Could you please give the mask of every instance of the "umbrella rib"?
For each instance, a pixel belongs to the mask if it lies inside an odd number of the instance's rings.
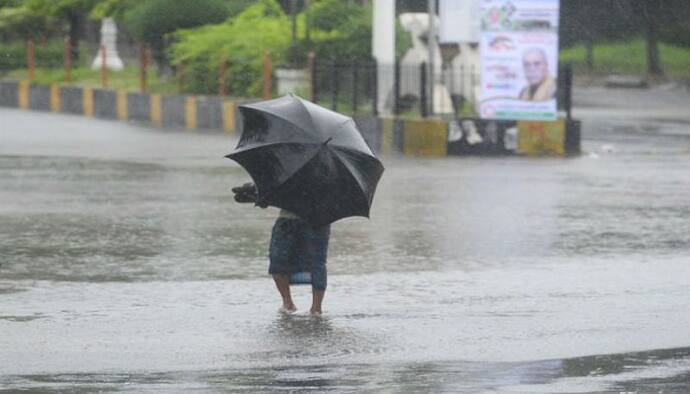
[[[278,190],[279,190],[281,186],[287,183],[313,160],[317,157],[321,150],[317,150],[315,154],[304,162],[304,164],[298,169],[291,174],[282,182],[281,182],[280,186],[269,192],[264,196],[263,196],[262,200],[265,200],[273,194]]]
[[[340,132],[341,133],[345,132],[346,130],[343,126],[349,123],[350,122],[354,123],[354,127],[356,128],[356,123],[353,118],[349,118],[338,124],[335,130]],[[358,134],[361,139],[362,144],[363,142],[363,147],[365,147],[369,150],[366,153],[373,155],[373,153],[368,145],[359,131],[358,130]],[[337,142],[333,144],[341,148],[349,150],[356,151],[356,150],[351,149],[344,145],[338,145]],[[334,136],[335,137],[338,135]]]
[[[302,100],[298,99],[297,100],[300,104],[309,117],[311,124],[315,131],[316,130],[317,130],[316,124],[311,114],[311,113]]]
[[[313,132],[312,134],[309,130],[306,130],[302,127],[291,120],[290,119],[273,112],[270,112],[260,108],[250,107],[244,107],[258,112],[260,112],[266,115],[273,116],[279,118],[288,123],[294,126],[305,133],[306,135],[313,136]],[[313,120],[307,110],[307,113],[312,121],[312,125],[314,125]]]
[[[370,210],[371,206],[371,202],[367,196],[365,191],[358,179],[352,173],[349,166],[345,164],[346,160],[342,158],[338,152],[334,149],[335,154],[341,159],[338,163],[347,169],[346,173],[357,185],[361,194],[367,202],[367,214],[363,217],[369,217]],[[310,158],[306,161],[303,166],[288,177],[281,185],[282,186],[288,183],[294,177],[300,173],[303,169],[308,167],[309,163],[317,157],[320,152],[320,149]],[[279,190],[280,186],[269,193],[263,198],[264,200]],[[327,147],[322,149],[328,149]]]
[[[309,115],[311,122],[312,126],[315,130],[318,129],[318,128],[311,113],[305,104],[305,101],[298,99],[298,101],[304,109],[307,114]],[[337,130],[341,129],[342,125],[343,125],[351,121],[354,122],[354,120],[350,117],[340,114],[346,118],[341,122],[335,125],[333,129]]]
[[[354,181],[362,195],[367,202],[367,218],[371,207],[371,202],[367,196],[364,188],[357,177],[353,175],[348,161],[341,156],[337,149],[331,149],[331,151],[335,153],[340,159],[338,163],[347,169],[346,174]],[[309,165],[309,163],[317,157],[320,152],[321,151],[317,151],[309,160],[305,161],[303,166],[299,169],[290,175],[282,184],[283,185],[287,184],[290,180],[298,174],[305,168]],[[269,196],[275,193],[275,192],[281,188],[279,187],[267,194],[264,198],[264,200]],[[358,152],[351,149],[346,149],[355,152]],[[323,149],[329,149],[328,147]]]
[[[361,194],[367,202],[367,215],[369,212],[370,206],[370,202],[368,197],[365,191],[365,189],[362,185],[359,180],[352,172],[352,171],[344,159],[340,164],[344,166],[347,170],[347,174],[357,185]]]
[[[349,167],[346,163],[349,163],[341,157],[335,150],[337,156],[342,160],[338,163],[343,166],[348,170],[347,174],[350,178],[354,180],[360,190],[359,190],[367,203],[367,213],[365,217],[369,218],[371,206],[371,202],[368,197],[364,189],[358,179],[354,176]]]
[[[352,174],[352,170],[353,170],[350,165],[350,162],[346,159],[348,158],[343,158],[338,150],[339,149],[347,150],[358,153],[362,153],[351,149],[344,148],[338,147],[340,148],[332,150],[335,152],[335,153],[341,160],[342,165],[346,167],[348,171],[348,173],[355,181],[364,195],[365,194],[365,188],[357,177]]]
[[[279,145],[320,145],[316,142],[272,142],[264,144],[256,145],[252,145],[236,149],[229,154],[224,157],[229,157],[234,154],[241,153],[254,149],[259,149]]]

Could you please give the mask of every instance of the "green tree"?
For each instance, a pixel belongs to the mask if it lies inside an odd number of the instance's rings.
[[[66,33],[71,37],[73,43],[72,56],[77,61],[79,57],[79,44],[84,34],[84,26],[88,15],[96,4],[103,0],[25,0],[21,1],[7,1],[6,4],[12,7],[3,7],[0,11],[0,28],[9,29],[18,29],[22,36],[46,36],[56,33]]]
[[[148,0],[139,3],[133,8],[125,12],[124,19],[128,32],[134,37],[149,44],[159,65],[167,64],[164,50],[167,43],[166,35],[179,29],[183,29],[221,22],[229,15],[226,3],[222,0],[199,0],[193,1],[167,0]]]
[[[659,54],[658,45],[659,41],[681,46],[690,47],[690,8],[686,0],[561,0],[561,27],[560,42],[564,48],[580,43],[584,43],[587,50],[587,62],[591,70],[595,60],[592,54],[595,43],[634,39],[640,37],[644,38],[647,46],[647,70],[650,75],[663,75],[662,59]]]
[[[173,34],[174,41],[169,50],[173,64],[184,65],[186,87],[197,93],[209,93],[217,91],[218,83],[218,65],[222,56],[226,56],[229,62],[229,91],[234,95],[259,95],[262,88],[261,72],[264,50],[270,50],[275,64],[281,63],[291,42],[291,27],[289,19],[274,0],[260,0],[243,10],[239,15],[220,24],[180,30]],[[304,19],[298,18],[299,31],[303,31]]]
[[[117,20],[122,20],[127,10],[137,5],[138,1],[136,0],[102,0],[95,5],[90,14],[91,18],[100,20],[107,17],[111,17]]]
[[[647,72],[652,75],[661,76],[663,73],[658,47],[659,31],[659,23],[661,7],[661,2],[658,0],[633,0],[632,5],[633,8],[639,16],[643,27],[647,50]]]
[[[61,22],[67,23],[68,29],[67,33],[70,37],[72,41],[72,56],[75,61],[79,61],[79,48],[80,42],[84,35],[84,28],[88,15],[99,0],[26,0],[25,5],[29,10],[40,15],[45,15],[49,18],[54,18]]]
[[[38,14],[19,4],[8,5],[0,7],[0,31],[5,41],[20,40],[44,36],[51,32],[59,31],[58,24],[51,18],[44,14]]]
[[[261,69],[264,50],[270,50],[274,65],[293,65],[304,66],[307,50],[314,49],[317,57],[325,60],[332,59],[349,62],[371,60],[371,35],[372,13],[371,8],[351,1],[345,2],[334,0],[311,1],[309,6],[296,17],[297,46],[292,44],[292,21],[276,0],[259,0],[236,17],[231,18],[221,24],[179,31],[173,34],[175,41],[169,50],[174,64],[184,64],[186,86],[199,93],[209,93],[217,91],[217,76],[219,60],[224,55],[229,61],[229,91],[235,95],[259,95],[262,87]],[[410,37],[399,27],[398,32],[397,48],[399,55],[410,46]],[[309,22],[310,34],[307,40],[307,18]]]
[[[347,2],[336,0],[323,0],[317,2],[308,9],[308,16],[311,27],[316,31],[317,37],[314,41],[314,48],[318,57],[324,59],[347,59],[347,61],[363,61],[371,59],[372,24],[373,14],[371,6],[365,6],[352,2]],[[400,25],[396,22],[396,54],[399,58],[411,45],[411,40],[408,33],[404,31]]]

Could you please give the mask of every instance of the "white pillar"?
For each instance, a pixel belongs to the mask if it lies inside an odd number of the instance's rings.
[[[427,102],[429,115],[433,116],[435,105],[435,93],[434,89],[435,81],[435,56],[438,49],[436,37],[436,23],[435,25],[436,17],[436,0],[428,0],[428,26],[427,35],[428,57],[427,71],[428,75],[427,82],[428,89]]]
[[[123,63],[119,56],[116,48],[117,34],[117,26],[112,18],[103,18],[101,29],[101,37],[100,44],[106,48],[106,67],[115,70],[123,70]],[[102,55],[100,47],[92,65],[92,69],[100,69],[102,65]]]
[[[395,50],[395,0],[374,0],[373,11],[373,23],[372,46],[373,56],[376,60],[377,64],[377,86],[378,100],[377,107],[379,114],[392,114],[394,78]]]

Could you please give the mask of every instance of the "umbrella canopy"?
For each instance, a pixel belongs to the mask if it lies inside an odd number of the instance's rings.
[[[226,156],[237,162],[248,171],[257,187],[257,204],[274,206],[291,211],[316,226],[328,224],[344,217],[355,216],[368,217],[376,187],[384,169],[382,165],[365,142],[351,118],[324,108],[291,94],[277,99],[239,106],[243,121],[242,134],[235,150]]]

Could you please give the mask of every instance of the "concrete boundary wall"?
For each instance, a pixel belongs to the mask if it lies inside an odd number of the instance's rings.
[[[35,110],[46,111],[50,111],[51,108],[50,103],[50,87],[42,85],[30,85],[29,88],[29,109]]]
[[[205,97],[201,96],[196,98],[196,125],[198,129],[205,130],[224,130],[223,113],[223,100],[216,97]]]
[[[0,106],[14,108],[18,107],[19,97],[19,83],[15,81],[0,81]]]
[[[60,112],[67,113],[83,115],[84,114],[83,97],[83,92],[81,88],[77,87],[70,87],[64,86],[60,88]]]
[[[118,117],[117,108],[118,110],[117,101],[117,92],[111,90],[93,89],[93,114],[95,117],[107,119],[117,119]]]
[[[176,95],[178,96],[161,96],[161,123],[164,128],[186,128],[186,100],[185,96]],[[153,114],[152,118],[156,116]]]
[[[516,154],[532,156],[565,156],[580,153],[580,121],[562,119],[550,122],[497,121],[473,118],[451,119],[409,119],[355,115],[353,118],[366,142],[373,151],[388,154],[403,154],[407,156],[440,157],[450,155],[464,156],[471,155],[501,155]],[[242,104],[257,101],[250,99],[223,98],[214,96],[164,95],[110,90],[56,84],[51,86],[33,85],[25,81],[1,80],[0,85],[0,106],[75,114],[113,120],[134,121],[161,127],[194,131],[219,132],[235,135],[241,133],[241,119],[238,107]]]
[[[128,92],[125,98],[128,118],[124,120],[133,120],[143,122],[150,122],[150,94],[142,93]]]

